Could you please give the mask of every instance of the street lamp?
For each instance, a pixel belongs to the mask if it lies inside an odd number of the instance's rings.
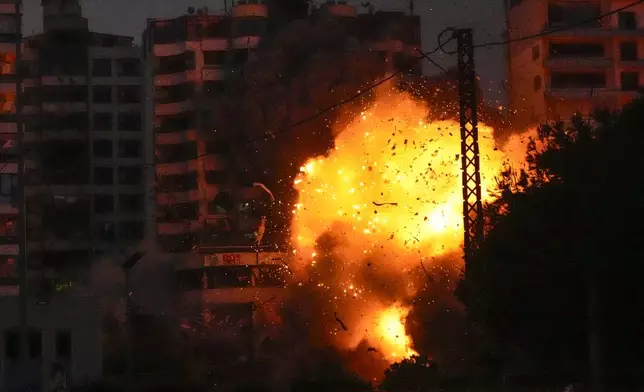
[[[134,388],[133,387],[134,383],[133,376],[134,371],[133,352],[133,343],[134,339],[132,322],[131,317],[132,309],[132,305],[130,285],[130,273],[132,268],[145,256],[145,252],[137,251],[125,260],[121,267],[124,272],[125,278],[126,310],[125,310],[127,329],[127,341],[126,372],[127,392],[133,392]]]

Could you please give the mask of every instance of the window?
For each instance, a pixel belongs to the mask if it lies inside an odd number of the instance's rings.
[[[13,202],[18,185],[18,176],[15,174],[0,174],[0,202],[7,203]]]
[[[212,170],[210,171],[206,171],[205,173],[205,177],[207,184],[218,185],[227,183],[228,179],[227,173],[225,171],[219,170]]]
[[[541,87],[542,80],[540,75],[536,75],[533,80],[533,85],[534,91],[537,91],[542,88]]]
[[[4,15],[0,15],[0,34],[12,34],[10,35],[16,34],[17,30],[17,26],[16,19],[13,15],[6,14]]]
[[[192,129],[196,128],[195,127],[195,112],[185,112],[172,115],[158,117],[158,123],[156,126],[156,131],[161,132],[174,132]]]
[[[634,61],[638,60],[638,55],[637,42],[631,41],[626,42],[620,42],[620,61]]]
[[[621,72],[621,89],[625,91],[634,91],[639,89],[639,72]]]
[[[98,214],[102,214],[111,213],[114,211],[114,198],[112,194],[94,194],[94,212]]]
[[[164,144],[156,146],[156,152],[157,162],[164,163],[183,162],[188,160],[197,159],[197,143],[193,141],[189,142],[185,142],[180,144]]]
[[[141,76],[141,62],[137,59],[118,59],[117,62],[117,75],[125,77],[137,77]]]
[[[118,150],[119,158],[137,158],[141,157],[142,151],[142,145],[141,141],[137,140],[119,140],[118,145]]]
[[[93,120],[93,130],[98,131],[111,131],[113,124],[113,118],[112,113],[94,113]]]
[[[70,359],[72,352],[72,340],[70,331],[57,331],[55,337],[55,351],[57,359]]]
[[[29,343],[29,359],[40,359],[42,356],[42,331],[40,330],[33,329],[29,331],[28,341]]]
[[[142,128],[142,124],[141,113],[136,112],[134,113],[118,113],[118,129],[122,131],[140,131]]]
[[[194,70],[196,65],[195,58],[195,52],[189,51],[176,55],[159,57],[158,62],[157,74],[170,74],[188,71],[189,70]]]
[[[203,51],[204,61],[204,66],[220,66],[226,64],[226,51]]]
[[[180,102],[185,101],[193,97],[195,91],[195,87],[194,83],[186,83],[182,84],[156,87],[155,92],[155,102],[162,104],[176,102]]]
[[[94,229],[94,234],[95,238],[101,241],[110,242],[114,241],[116,238],[114,222],[96,222]]]
[[[198,188],[198,177],[196,172],[189,172],[191,173],[179,174],[161,175],[157,177],[157,185],[160,192],[184,192]]]
[[[119,212],[141,212],[144,207],[144,199],[142,194],[120,194],[119,197]]]
[[[538,45],[534,45],[532,48],[532,57],[533,61],[535,61],[539,59],[540,55],[540,49]]]
[[[620,29],[629,30],[637,30],[637,20],[635,12],[618,12],[618,25]]]
[[[216,96],[220,94],[225,92],[226,88],[226,82],[224,81],[218,80],[220,81],[204,81],[203,84],[203,90],[206,96]]]
[[[249,267],[218,267],[210,270],[208,274],[211,280],[210,288],[242,287],[247,287],[251,285],[252,274]]]
[[[114,181],[113,176],[113,167],[94,167],[94,184],[99,185],[113,185]]]
[[[605,53],[604,43],[576,43],[572,44],[564,43],[551,43],[550,48],[550,57],[583,57],[587,58],[592,57],[603,57]]]
[[[19,359],[20,355],[20,337],[18,331],[11,330],[9,331],[5,331],[5,358],[13,360]]]
[[[113,154],[113,144],[112,140],[106,139],[93,140],[93,154],[95,158],[112,158]]]
[[[235,37],[256,36],[262,36],[266,29],[266,18],[260,17],[245,17],[243,18],[236,18],[233,25]]]
[[[601,21],[599,17],[601,14],[601,10],[599,4],[578,3],[576,4],[572,3],[556,4],[549,4],[548,9],[548,23],[549,27],[559,27],[575,25],[577,26],[582,25],[587,28],[593,28],[601,26]]]
[[[124,221],[119,223],[119,238],[126,241],[129,240],[140,240],[144,238],[144,221]]]
[[[123,104],[136,103],[141,103],[141,88],[138,86],[117,86],[117,94],[118,102]]]
[[[94,103],[112,103],[112,87],[108,86],[92,86],[93,100]]]
[[[142,171],[142,167],[132,166],[122,166],[118,168],[118,183],[121,185],[141,185],[143,178]]]
[[[18,278],[17,263],[17,258],[14,256],[0,256],[0,278]]]
[[[554,88],[577,88],[584,89],[601,88],[606,86],[606,77],[605,73],[577,72],[578,73],[570,72],[553,72],[551,75],[551,86]]]
[[[183,203],[168,205],[157,205],[157,215],[156,217],[158,222],[169,223],[173,223],[185,221],[198,220],[198,213],[199,205],[195,202],[190,203]]]
[[[234,51],[232,63],[233,67],[239,67],[243,65],[247,62],[249,57],[249,53],[248,49],[237,49]]]
[[[108,77],[112,76],[112,59],[93,59],[93,70],[92,72],[93,76],[104,77]]]

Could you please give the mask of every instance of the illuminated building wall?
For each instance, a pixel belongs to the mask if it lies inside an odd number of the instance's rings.
[[[244,214],[243,207],[246,202],[266,195],[260,188],[242,186],[230,174],[230,169],[225,158],[226,145],[218,141],[207,141],[199,136],[208,132],[210,108],[214,99],[224,91],[226,75],[245,63],[259,42],[266,29],[267,7],[263,4],[239,4],[232,8],[231,16],[209,15],[203,12],[167,20],[150,20],[144,38],[146,54],[147,90],[150,104],[146,113],[147,126],[154,134],[156,158],[156,225],[157,243],[163,252],[193,254],[196,247],[222,245],[251,245],[255,242],[254,235],[258,222],[245,229],[239,216]]]
[[[561,27],[573,26],[626,5],[625,1],[559,1],[524,0],[511,2],[508,11],[509,40],[544,33],[549,34],[531,39],[523,39],[508,44],[509,102],[514,124],[519,126],[535,124],[544,120],[568,120],[575,112],[587,117],[597,107],[617,109],[634,98],[642,83],[642,73],[644,69],[644,5],[640,4],[612,15],[572,29]]]
[[[17,75],[16,56],[21,38],[20,34],[21,12],[16,2],[2,2],[0,6],[0,175],[0,296],[17,294],[19,285],[18,266],[18,257],[21,250],[19,244],[20,233],[19,220],[20,197],[22,192],[19,188],[18,173],[19,151],[18,147],[19,133],[23,130],[19,128],[16,107],[16,94],[18,90],[19,80]]]

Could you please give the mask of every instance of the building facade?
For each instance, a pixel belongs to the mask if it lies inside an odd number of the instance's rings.
[[[91,32],[76,1],[52,1],[43,5],[43,33],[24,39],[25,78],[24,82],[25,156],[28,256],[31,275],[42,282],[51,283],[60,288],[81,284],[93,261],[116,250],[128,250],[139,245],[146,236],[146,196],[151,185],[145,182],[146,160],[146,151],[150,148],[142,126],[142,77],[140,49],[133,45],[132,38]],[[42,289],[51,289],[50,284],[45,284]]]
[[[567,120],[576,113],[586,117],[599,107],[618,109],[635,97],[640,87],[644,62],[644,4],[639,4],[603,18],[598,16],[620,9],[630,3],[626,1],[603,1],[515,0],[508,3],[508,43],[509,104],[515,126],[533,125],[545,120]],[[519,38],[536,36],[527,40]]]
[[[2,100],[0,108],[0,181],[1,194],[0,199],[0,296],[17,294],[19,285],[19,256],[21,251],[20,240],[20,214],[22,194],[22,187],[19,176],[19,146],[21,130],[17,116],[17,94],[20,85],[16,60],[20,52],[21,28],[21,9],[18,1],[2,1],[0,5],[0,54],[2,62],[0,69],[0,96]]]
[[[26,371],[22,368],[20,360],[22,350],[18,317],[18,301],[11,297],[0,298],[0,311],[4,315],[0,320],[0,330],[3,334],[0,344],[0,391],[24,390],[25,385],[21,375],[25,374],[28,381],[27,387],[34,391],[47,391],[51,382],[53,366],[59,366],[64,370],[67,386],[80,386],[101,378],[103,371],[102,327],[103,315],[99,303],[94,297],[56,297],[46,304],[41,304],[31,301],[27,309],[29,330],[28,335],[28,349],[29,367]]]
[[[289,255],[270,244],[261,244],[263,223],[273,195],[260,184],[245,183],[237,177],[235,163],[227,157],[226,136],[214,137],[209,119],[216,98],[224,95],[227,80],[259,49],[260,42],[294,19],[337,17],[348,31],[369,49],[376,51],[391,73],[402,68],[415,75],[421,74],[421,61],[412,62],[420,45],[420,25],[418,17],[397,13],[378,12],[359,14],[356,8],[341,2],[331,2],[311,11],[305,6],[283,7],[275,1],[239,1],[224,15],[211,15],[205,10],[190,9],[188,14],[173,19],[149,20],[143,39],[145,53],[146,129],[155,136],[155,198],[156,242],[161,252],[174,255],[175,259],[179,315],[183,329],[199,336],[195,347],[205,352],[204,358],[215,361],[223,359],[223,363],[212,363],[212,368],[223,369],[261,357],[267,351],[264,343],[279,329],[283,290],[288,273]]]

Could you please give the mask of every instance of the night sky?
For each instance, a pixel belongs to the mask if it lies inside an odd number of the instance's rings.
[[[500,35],[504,28],[503,0],[493,2],[464,0],[416,0],[415,12],[421,16],[423,23],[423,45],[425,52],[436,47],[436,36],[444,27],[472,27],[475,32],[475,41],[479,43],[500,40]],[[90,28],[95,31],[133,36],[139,41],[147,18],[159,18],[174,17],[184,13],[189,5],[197,7],[207,5],[213,14],[223,9],[223,0],[204,0],[193,2],[189,0],[83,0],[84,15],[89,19]],[[478,49],[476,55],[477,66],[486,100],[492,103],[505,100],[505,94],[502,85],[505,69],[502,46]],[[41,30],[41,17],[40,0],[24,0],[25,20],[24,33],[29,34]],[[409,10],[409,0],[371,0],[372,4],[378,9]],[[433,58],[444,67],[452,66],[456,61],[456,57],[437,54]],[[425,74],[434,74],[442,71],[425,62]],[[368,0],[348,1],[359,6]]]

